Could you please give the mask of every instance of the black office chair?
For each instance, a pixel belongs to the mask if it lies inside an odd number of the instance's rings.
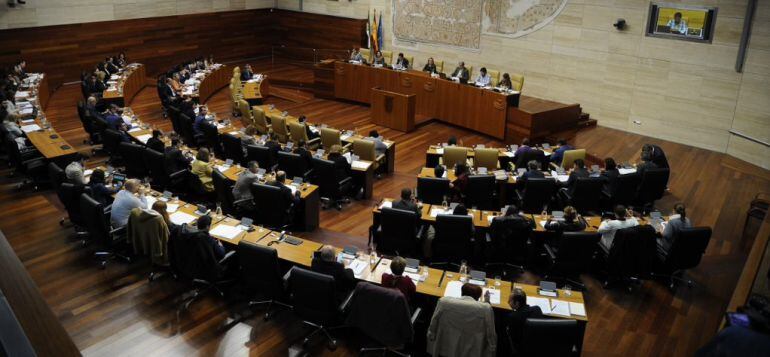
[[[169,104],[166,108],[168,117],[169,117],[172,123],[172,128],[177,134],[181,135],[182,129],[180,118],[181,113],[178,107]]]
[[[227,265],[235,254],[235,251],[230,251],[222,259],[217,259],[212,246],[209,241],[210,237],[183,225],[178,235],[169,240],[169,259],[171,267],[177,277],[183,279],[194,287],[181,302],[181,306],[177,311],[177,319],[182,311],[186,311],[192,303],[206,292],[213,291],[224,298],[224,293],[221,288],[235,280],[227,277]]]
[[[449,193],[449,187],[450,181],[445,178],[440,178],[418,177],[417,186],[417,197],[421,202],[429,204],[442,204]]]
[[[265,168],[268,172],[275,168],[276,158],[274,158],[272,153],[268,147],[264,146],[252,145],[247,145],[247,161],[256,161],[261,168]]]
[[[340,211],[342,207],[342,203],[349,202],[344,196],[349,195],[352,188],[352,177],[348,176],[339,181],[334,165],[334,162],[319,158],[314,157],[312,160],[313,164],[313,177],[312,182],[319,186],[320,194],[321,198],[324,203],[324,208],[335,207]]]
[[[600,200],[602,196],[602,191],[604,183],[604,179],[597,177],[591,177],[587,178],[578,178],[573,189],[560,190],[559,193],[563,201],[564,205],[572,205],[579,213],[587,215],[593,214],[601,211]]]
[[[698,266],[705,251],[708,246],[713,230],[709,227],[693,227],[691,228],[682,228],[676,234],[670,248],[666,251],[659,246],[658,248],[661,271],[664,274],[654,274],[657,276],[669,278],[669,287],[674,290],[676,281],[684,282],[689,286],[693,286],[693,281],[689,279],[685,278],[685,271],[694,268]]]
[[[216,199],[216,192],[212,191],[207,191],[205,186],[199,177],[191,172],[187,171],[189,172],[186,182],[188,183],[186,194],[186,200],[198,203],[202,203],[208,206],[213,206]]]
[[[532,250],[532,244],[530,238],[533,230],[532,222],[528,220],[512,219],[507,219],[500,217],[492,220],[489,229],[489,235],[490,241],[487,246],[488,250],[488,259],[489,263],[485,264],[488,270],[501,267],[503,276],[512,276],[509,269],[512,268],[522,273]]]
[[[203,144],[205,144],[205,139],[202,134],[195,134],[193,128],[194,120],[182,112],[179,116],[179,123],[181,132],[180,134],[184,143],[189,146],[195,148],[199,147]]]
[[[49,162],[47,166],[48,174],[48,178],[50,182],[51,186],[54,190],[58,190],[59,185],[66,181],[66,176],[64,170],[60,168],[57,164],[53,162]]]
[[[292,307],[283,301],[289,300],[283,288],[283,280],[277,252],[274,248],[260,245],[241,240],[237,248],[237,252],[241,269],[241,280],[246,291],[251,296],[258,295],[266,300],[253,300],[249,302],[249,307],[267,304],[267,310],[264,316],[264,320],[268,320],[271,316],[273,305],[279,305],[291,309]]]
[[[359,355],[368,352],[380,352],[384,354],[391,353],[403,357],[410,356],[402,352],[413,339],[414,335],[414,325],[421,312],[421,308],[416,308],[410,317],[410,308],[405,296],[398,290],[367,283],[359,283],[354,291],[347,309],[346,325],[359,329],[367,338],[375,340],[379,347],[364,347],[359,350]],[[386,310],[381,307],[388,306]]]
[[[144,149],[143,156],[150,179],[151,187],[156,190],[162,191],[166,189],[169,181],[169,176],[166,171],[165,160],[164,154],[148,148]]]
[[[544,279],[549,281],[555,277],[562,278],[567,282],[573,284],[583,290],[585,290],[585,286],[580,280],[580,274],[588,271],[595,255],[597,248],[597,244],[601,238],[601,234],[590,232],[563,232],[556,244],[547,242],[543,245],[546,252],[550,267]]]
[[[335,281],[333,277],[297,267],[293,267],[289,274],[288,283],[290,295],[293,303],[293,311],[304,323],[313,327],[314,331],[304,339],[302,345],[306,346],[312,337],[320,332],[326,337],[329,349],[334,350],[337,346],[337,341],[330,335],[329,331],[336,328],[330,326],[338,326],[341,313],[345,305],[350,300],[350,296],[338,306],[336,298]]]
[[[247,162],[246,157],[244,153],[242,144],[241,139],[232,135],[228,134],[223,134],[220,138],[222,145],[224,149],[224,158],[230,159],[234,162],[245,166]]]
[[[526,168],[528,163],[533,160],[539,162],[542,168],[547,168],[550,163],[548,158],[542,150],[532,149],[523,153],[523,154],[516,158],[515,164],[516,168]]]
[[[494,175],[472,175],[468,177],[468,183],[465,194],[466,201],[465,203],[467,207],[471,207],[482,210],[497,210],[499,207],[497,200],[495,185],[496,187],[496,180]]]
[[[638,189],[636,199],[636,204],[643,207],[645,212],[647,212],[653,208],[655,201],[663,197],[667,186],[670,170],[665,168],[646,169],[641,176],[641,180]]]
[[[617,205],[632,206],[634,203],[641,178],[639,174],[633,173],[631,174],[619,175],[616,179],[612,187],[606,187],[603,192],[609,203],[607,209]]]
[[[239,217],[243,215],[236,207],[238,207],[235,201],[232,191],[235,182],[229,179],[222,173],[218,170],[213,170],[212,175],[212,180],[217,198],[216,202],[220,203],[224,214]]]
[[[93,145],[99,142],[99,134],[95,129],[93,125],[93,121],[91,117],[86,113],[85,104],[82,100],[77,102],[77,112],[83,128],[89,136],[89,138],[83,140],[84,145],[85,144]]]
[[[220,140],[220,136],[217,128],[215,124],[211,122],[203,122],[200,127],[203,134],[202,139],[198,142],[203,146],[209,148],[210,152],[214,153],[216,156],[221,157],[225,156],[225,152],[223,148]],[[237,161],[236,159],[235,163],[240,163],[243,161]]]
[[[607,287],[616,282],[625,283],[630,292],[634,285],[641,284],[642,280],[650,277],[653,272],[654,263],[656,256],[656,234],[654,228],[650,225],[642,225],[633,227],[616,230],[611,246],[608,250],[603,244],[598,244],[600,253],[605,257],[607,276],[603,286]]]
[[[88,234],[92,241],[96,242],[101,250],[94,253],[94,255],[98,260],[101,268],[105,269],[109,260],[119,258],[130,264],[131,260],[127,255],[123,255],[120,250],[125,244],[125,227],[113,228],[110,223],[110,208],[106,208],[100,203],[92,198],[87,194],[83,193],[80,197],[80,210],[83,217]]]
[[[385,207],[381,209],[379,220],[380,224],[380,228],[374,235],[377,250],[383,254],[398,256],[416,257],[421,256],[419,246],[419,241],[417,235],[419,228],[421,219],[415,212],[404,210]]]
[[[538,214],[547,209],[552,199],[552,197],[556,189],[556,185],[555,180],[548,178],[539,179],[535,178],[526,179],[526,183],[523,192],[517,192],[518,198],[521,203],[520,207],[525,213]]]
[[[74,226],[75,236],[83,238],[89,234],[86,231],[86,223],[83,216],[80,205],[80,197],[85,191],[85,186],[68,183],[65,182],[61,184],[56,191],[59,199],[64,206],[67,212],[67,220]],[[64,218],[59,222],[63,225]],[[86,242],[84,238],[81,243],[85,244]]]
[[[281,191],[280,187],[259,183],[254,183],[250,188],[254,202],[255,208],[254,216],[260,224],[272,229],[280,230],[290,225],[293,217],[293,202],[288,200]]]
[[[118,149],[119,145],[123,142],[123,137],[120,132],[109,128],[106,128],[103,132],[102,138],[103,142],[103,149],[110,157],[110,161],[117,163],[121,160]]]
[[[168,179],[168,183],[166,189],[177,195],[182,199],[186,199],[188,192],[188,180],[192,174],[189,169],[185,169],[169,174]]]
[[[308,167],[307,161],[298,154],[291,153],[279,150],[277,158],[277,164],[279,169],[285,171],[287,176],[291,178],[300,177],[306,182],[312,173],[312,168]]]
[[[521,346],[514,346],[514,350],[521,356],[533,356],[537,355],[550,356],[572,356],[576,354],[580,336],[579,334],[578,325],[577,320],[565,319],[529,318],[525,321],[522,333],[522,342]],[[510,339],[510,330],[508,334]]]
[[[47,179],[47,168],[45,160],[37,150],[30,150],[22,152],[19,148],[11,133],[6,133],[3,138],[8,156],[8,161],[12,169],[10,176],[14,176],[19,173],[23,174],[26,178],[16,186],[20,188],[30,185],[36,191],[44,182],[44,178]]]
[[[145,163],[144,159],[145,155],[144,153],[146,149],[144,146],[132,143],[122,142],[118,146],[118,153],[123,159],[126,170],[126,174],[130,177],[139,178],[141,179],[148,175],[147,165]]]
[[[432,259],[434,265],[459,265],[462,260],[469,261],[473,253],[472,241],[474,230],[473,221],[471,216],[450,215],[439,215],[436,217],[435,230],[435,237],[432,243]]]

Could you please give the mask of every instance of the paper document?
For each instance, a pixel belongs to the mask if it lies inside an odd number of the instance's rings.
[[[182,212],[175,212],[169,216],[170,220],[175,224],[180,225],[184,224],[188,224],[194,221],[196,218],[195,216]]]
[[[442,154],[444,153],[444,149],[442,148],[439,148],[435,149],[435,150],[437,154]]]
[[[140,127],[135,127],[128,130],[129,133],[140,131],[143,129]]]
[[[214,167],[219,171],[223,173],[229,169],[231,167],[227,165],[218,165]]]
[[[515,153],[513,152],[507,151],[503,153],[505,154],[504,155],[511,158],[515,156]]]
[[[489,299],[489,303],[497,305],[501,303],[501,291],[498,289],[491,289],[483,288],[482,297],[482,301],[483,299],[487,292],[491,293],[490,294]]]
[[[167,203],[167,207],[166,209],[167,213],[173,213],[177,211],[179,207],[179,204],[175,204]]]
[[[210,234],[214,236],[225,238],[231,240],[237,237],[243,231],[236,226],[232,226],[220,224],[210,230]]]
[[[145,135],[140,135],[135,138],[144,144],[146,144],[148,140],[152,137],[152,134],[143,134]]]
[[[445,296],[460,298],[461,296],[461,288],[463,284],[463,283],[459,281],[451,281],[447,283],[447,286],[445,290],[444,295]]]
[[[545,313],[563,316],[570,316],[569,304],[567,301],[552,299],[550,301],[551,308]]]
[[[125,123],[129,125],[132,123],[132,117],[124,115],[123,114],[122,118]]]
[[[414,273],[404,272],[403,275],[408,277],[416,284],[419,282],[424,281],[423,277],[418,273]]]
[[[17,91],[15,94],[15,98],[25,98],[29,96],[30,95],[29,91]]]
[[[544,228],[545,228],[547,221],[543,220],[542,220],[538,222],[540,223],[539,224]]]
[[[551,171],[551,176],[555,178],[557,180],[561,182],[567,182],[569,179],[569,175],[560,175],[554,170]]]
[[[27,120],[22,120],[21,123],[24,124],[30,124],[35,122],[35,120],[33,119],[25,119]]]
[[[549,156],[553,153],[546,151],[544,151],[544,156],[548,157]]]
[[[351,164],[352,159],[351,158],[351,154],[352,153],[348,152],[344,154],[343,153],[343,157],[347,160],[348,164]]]
[[[40,130],[41,128],[39,125],[35,124],[30,124],[32,125],[27,125],[21,126],[21,129],[26,133],[28,133]]]
[[[228,133],[233,136],[237,136],[241,134],[240,133],[239,131],[232,131]]]
[[[384,201],[380,206],[379,208],[381,209],[384,208],[392,208],[392,201]]]
[[[495,217],[498,217],[493,215],[488,215],[487,218],[488,222],[491,223],[493,221]]]
[[[32,114],[33,110],[33,108],[29,107],[20,110],[20,114],[25,115]]]
[[[634,168],[618,168],[619,174],[623,175],[627,174],[636,173],[637,170]]]
[[[352,166],[353,169],[360,169],[364,170],[368,168],[370,165],[370,163],[369,162],[359,161],[354,161],[351,166]]]
[[[289,189],[290,188],[293,195],[296,194],[297,190],[297,187],[296,187],[292,185],[288,185]]]
[[[365,271],[368,266],[369,266],[367,262],[362,260],[354,259],[350,264],[348,267],[349,268],[353,271],[355,276],[360,277]]]
[[[569,309],[571,314],[573,315],[582,316],[586,316],[585,308],[584,304],[581,303],[569,302]]]
[[[442,207],[434,208],[432,206],[430,213],[431,217],[435,217],[440,214],[450,214],[452,213],[452,209],[451,208],[447,208],[445,211]]]
[[[345,141],[351,137],[351,135],[347,134],[342,134],[340,137],[341,140],[344,141]]]
[[[550,305],[549,300],[548,298],[544,298],[529,296],[527,296],[526,301],[527,305],[540,307],[540,308],[543,313],[547,313],[551,309]]]

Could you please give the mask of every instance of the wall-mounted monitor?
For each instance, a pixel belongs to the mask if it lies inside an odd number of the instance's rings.
[[[717,12],[717,7],[705,7],[680,4],[672,4],[651,2],[646,35],[650,36],[710,43],[713,37],[714,26]]]

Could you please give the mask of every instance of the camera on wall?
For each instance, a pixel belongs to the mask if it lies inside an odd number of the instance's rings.
[[[619,31],[621,31],[625,29],[626,25],[626,20],[621,18],[620,18],[612,25]]]
[[[8,0],[7,3],[8,7],[12,7],[12,8],[16,6],[16,4],[25,5],[27,1],[23,0]]]

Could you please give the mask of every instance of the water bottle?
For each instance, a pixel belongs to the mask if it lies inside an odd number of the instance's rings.
[[[442,206],[445,211],[448,207],[447,195],[443,197]]]
[[[222,217],[223,213],[222,212],[221,204],[219,203],[217,203],[216,208],[216,216],[218,217]]]
[[[375,249],[373,248],[372,247],[370,254],[370,266],[374,267],[373,266],[377,263],[377,254]]]
[[[421,277],[420,281],[427,281],[427,279],[429,275],[428,268],[427,266],[423,266],[422,269],[421,273]]]
[[[462,261],[460,268],[460,281],[464,283],[467,282],[468,278],[467,279],[468,270],[467,263],[464,261]]]

